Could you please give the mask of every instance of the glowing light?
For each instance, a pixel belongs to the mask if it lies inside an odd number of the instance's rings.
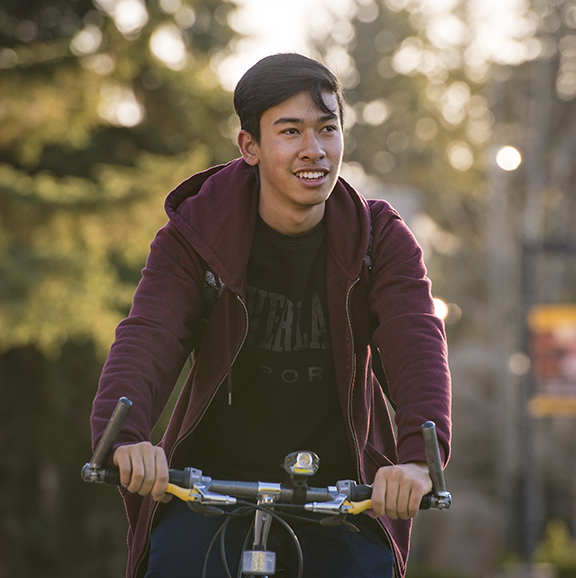
[[[530,372],[531,366],[531,362],[530,358],[526,355],[522,353],[518,352],[511,355],[508,361],[508,367],[510,371],[513,375],[520,376],[526,375]]]
[[[464,24],[459,18],[452,14],[442,14],[431,19],[427,28],[426,33],[432,44],[439,48],[448,48],[455,45],[463,44],[466,38],[466,28]]]
[[[300,468],[308,469],[312,466],[313,462],[312,456],[307,452],[301,452],[297,454],[296,466]]]
[[[447,304],[442,300],[438,298],[433,298],[434,308],[434,312],[436,316],[443,320],[448,316],[449,309]]]
[[[99,48],[102,41],[102,34],[99,28],[94,25],[88,25],[76,34],[72,39],[70,47],[73,54],[80,56],[94,53]]]
[[[168,14],[173,14],[177,12],[181,7],[181,0],[160,0],[159,3],[161,10]]]
[[[18,57],[15,51],[11,49],[5,48],[0,50],[0,69],[5,69],[15,67],[18,61]]]
[[[496,162],[499,167],[506,171],[514,171],[521,165],[522,159],[520,152],[515,148],[511,146],[505,146],[500,149],[497,153],[496,158]]]
[[[477,67],[489,61],[507,65],[518,65],[530,57],[535,57],[533,51],[529,49],[529,40],[533,37],[535,24],[530,17],[529,10],[529,3],[525,0],[516,0],[504,2],[500,0],[470,0],[467,7],[469,14],[469,21],[472,25],[472,36],[473,40],[469,51]]]
[[[110,74],[114,69],[116,64],[115,60],[111,55],[107,54],[95,54],[82,59],[82,65],[98,74],[105,75]]]
[[[444,321],[446,325],[452,325],[456,323],[460,320],[462,316],[462,312],[459,306],[453,303],[447,303],[442,300],[443,299],[435,298],[433,300],[435,311],[435,315]]]
[[[474,158],[472,150],[468,144],[463,141],[454,141],[448,146],[447,153],[449,161],[456,170],[463,171],[470,169],[474,161]]]
[[[377,99],[367,104],[364,108],[362,114],[363,118],[367,124],[374,126],[382,125],[390,116],[390,108],[384,99]]]
[[[164,64],[173,70],[183,70],[189,62],[189,56],[179,28],[171,24],[165,24],[157,28],[152,35],[150,39],[150,48],[154,56]]]
[[[561,54],[561,64],[556,83],[556,88],[558,96],[563,100],[572,100],[576,95],[576,35],[565,35],[559,42],[558,47]]]
[[[185,6],[178,10],[174,16],[175,21],[180,27],[185,29],[191,27],[195,23],[196,19],[196,15],[193,9],[189,7]]]
[[[309,37],[324,41],[327,33],[338,43],[345,43],[353,38],[354,31],[349,23],[343,21],[357,13],[357,5],[350,0],[235,0],[238,9],[231,12],[228,18],[229,23],[233,29],[245,36],[234,43],[234,53],[228,58],[211,58],[211,65],[220,78],[225,88],[232,90],[243,73],[258,60],[267,55],[279,52],[294,51],[312,56],[316,55],[316,49],[310,45]],[[352,69],[347,68],[348,61],[342,63],[343,68],[338,68],[339,60],[334,61],[334,52],[330,50],[324,61],[337,72],[347,87],[353,86],[357,79],[357,72],[352,61]],[[343,47],[345,55],[347,47]],[[370,0],[367,5],[374,3]]]
[[[142,0],[95,0],[95,4],[113,18],[117,28],[120,32],[126,36],[131,36],[138,33],[145,25],[148,21],[148,13],[145,5]]]
[[[133,127],[141,123],[145,116],[145,110],[132,91],[129,87],[112,84],[107,84],[101,89],[102,100],[99,106],[98,111],[101,117],[115,126]]]
[[[466,118],[466,109],[471,97],[471,91],[468,85],[463,82],[455,82],[446,89],[441,99],[441,111],[444,118],[453,125],[458,125]]]
[[[405,75],[412,75],[416,73],[422,61],[423,47],[422,41],[420,39],[413,37],[409,37],[403,41],[400,47],[395,53],[392,59],[392,66],[396,72]]]

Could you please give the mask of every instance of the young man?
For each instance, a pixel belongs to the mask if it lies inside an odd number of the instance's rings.
[[[311,449],[320,455],[320,470],[311,485],[321,485],[348,478],[373,485],[373,515],[353,518],[361,532],[301,523],[296,530],[304,548],[306,577],[392,576],[405,574],[411,518],[417,513],[421,497],[432,489],[419,426],[428,419],[436,421],[443,460],[448,459],[450,434],[450,381],[443,324],[435,315],[420,248],[396,212],[384,201],[366,201],[338,176],[343,155],[343,103],[340,85],[334,75],[319,63],[294,53],[265,57],[245,74],[236,87],[234,102],[242,127],[237,140],[243,158],[193,176],[174,190],[165,202],[169,220],[154,240],[130,316],[120,324],[101,379],[92,417],[95,444],[121,394],[135,402],[115,449],[114,462],[120,469],[130,524],[128,576],[200,576],[207,547],[221,521],[189,511],[184,504],[165,495],[168,467],[195,466],[214,478],[279,481],[283,456],[299,449]],[[149,436],[191,351],[196,358],[160,447],[151,446]],[[370,340],[378,347],[395,404],[398,435],[395,439],[383,393],[371,370]],[[211,289],[219,294],[206,326],[200,333],[202,313]],[[279,533],[272,536],[280,553],[279,568],[289,566],[289,548]],[[231,533],[232,549],[240,550],[247,528],[240,523]],[[224,575],[214,560],[213,576]],[[370,274],[366,266],[368,252],[373,263]]]

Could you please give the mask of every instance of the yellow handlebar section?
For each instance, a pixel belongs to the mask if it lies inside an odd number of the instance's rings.
[[[370,499],[369,500],[365,500],[361,502],[345,502],[345,505],[350,506],[348,513],[355,515],[370,509],[372,508],[372,503]]]
[[[167,488],[166,493],[174,495],[183,501],[187,502],[194,501],[199,494],[195,489],[186,489],[171,483],[169,483]]]

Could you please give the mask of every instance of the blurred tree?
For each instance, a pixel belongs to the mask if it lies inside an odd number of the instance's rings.
[[[80,1],[70,2],[13,2],[0,9],[0,188],[0,240],[1,262],[0,350],[33,343],[50,354],[71,337],[88,336],[106,350],[115,322],[125,313],[152,234],[164,221],[161,199],[171,187],[193,172],[215,162],[229,160],[234,150],[226,136],[231,109],[230,97],[221,90],[210,66],[210,57],[224,49],[231,37],[225,15],[233,6],[216,1],[201,1],[189,6],[178,0],[144,3],[139,0]]]
[[[526,448],[527,433],[520,428],[526,412],[518,380],[527,373],[526,356],[517,355],[524,345],[521,329],[524,324],[523,247],[528,243],[542,256],[535,269],[531,298],[552,302],[575,300],[576,274],[574,260],[541,251],[548,237],[574,246],[576,129],[576,3],[572,0],[540,0],[512,2],[465,0],[353,0],[346,20],[334,12],[329,33],[325,27],[316,33],[316,49],[330,65],[339,70],[348,92],[347,149],[344,171],[367,195],[387,198],[402,211],[408,198],[416,199],[404,214],[423,246],[435,294],[461,307],[463,319],[453,327],[447,319],[455,386],[454,397],[455,446],[451,470],[460,479],[466,478],[485,495],[501,497],[495,512],[509,532],[498,529],[516,549],[523,533],[515,518],[524,506],[519,505],[522,450]],[[505,146],[514,146],[524,159],[517,171],[497,153]],[[545,476],[558,478],[557,497],[575,491],[558,482],[568,477],[552,468],[549,458]],[[572,510],[554,506],[555,499],[541,507],[569,519]],[[442,553],[445,560],[458,557],[453,548]],[[478,534],[474,543],[490,542],[489,537]],[[484,558],[496,559],[500,552],[485,553]],[[532,463],[531,477],[537,478],[537,464]],[[543,529],[537,520],[532,519],[536,533]]]
[[[476,486],[487,492],[494,492],[496,413],[488,379],[480,372],[473,380],[466,376],[468,391],[463,392],[457,364],[458,346],[466,348],[468,339],[480,340],[491,332],[486,320],[487,300],[485,238],[485,190],[486,150],[494,121],[485,71],[467,65],[465,53],[468,44],[466,14],[467,2],[429,2],[417,0],[356,0],[356,13],[352,21],[354,32],[348,51],[352,72],[345,76],[349,109],[347,163],[366,170],[366,194],[387,199],[400,211],[422,244],[435,295],[452,304],[447,324],[455,386],[454,399],[454,456],[450,468],[456,479],[471,478]],[[447,548],[433,555],[434,536],[450,536],[453,521],[444,519],[417,529],[410,565],[410,573],[420,563],[446,574],[450,572],[477,575],[489,570],[495,555],[487,549],[479,556],[474,550],[490,543],[480,529],[472,539],[474,546],[446,538]],[[325,50],[326,58],[338,61],[342,56],[336,43]],[[470,573],[469,560],[479,561],[478,568]],[[479,445],[485,451],[473,451]]]
[[[235,150],[230,139],[231,98],[221,88],[210,64],[213,58],[222,58],[233,35],[226,18],[235,5],[215,0],[67,0],[4,0],[0,5],[0,385],[0,433],[1,475],[0,575],[34,576],[121,575],[123,563],[124,514],[113,489],[83,487],[78,469],[90,458],[88,417],[101,365],[117,322],[127,313],[153,234],[165,221],[162,205],[168,191],[192,173],[233,157]]]
[[[347,92],[346,151],[344,174],[365,183],[359,188],[368,195],[388,198],[401,209],[410,197],[413,206],[405,215],[424,247],[437,294],[454,302],[460,297],[459,306],[469,310],[466,296],[470,295],[472,303],[482,295],[475,277],[481,267],[480,252],[482,221],[479,216],[483,193],[484,149],[490,138],[493,118],[481,73],[466,66],[464,55],[466,42],[465,3],[436,3],[417,0],[354,0],[348,22],[333,16],[337,24],[328,36],[319,33],[316,47],[323,58],[341,72]],[[450,269],[457,251],[470,275],[453,276]],[[443,32],[443,24],[452,26],[448,32]],[[449,275],[450,285],[444,281]]]
[[[499,199],[499,217],[495,218],[493,231],[507,229],[510,248],[499,262],[500,275],[508,289],[507,314],[518,329],[515,333],[525,355],[530,355],[527,315],[532,305],[546,303],[574,303],[576,299],[576,236],[573,224],[576,217],[576,163],[576,3],[572,0],[561,0],[557,2],[531,2],[534,35],[532,41],[535,58],[516,67],[502,70],[494,84],[499,97],[499,108],[494,139],[495,150],[510,143],[520,151],[524,160],[518,170],[511,172],[494,196]],[[522,451],[512,463],[522,501],[517,506],[517,516],[522,526],[522,550],[527,559],[543,534],[546,518],[560,518],[575,532],[576,516],[571,506],[575,499],[573,455],[576,423],[547,419],[537,423],[522,411],[520,417],[519,447]],[[523,406],[536,392],[529,371],[520,372],[521,395],[518,405]],[[555,455],[568,452],[569,459],[554,460]],[[496,163],[501,167],[506,165],[501,157]]]
[[[574,578],[576,575],[576,545],[570,533],[568,526],[563,522],[557,519],[553,519],[546,525],[545,538],[538,547],[535,553],[535,561],[551,565],[555,571],[554,575],[560,578]]]

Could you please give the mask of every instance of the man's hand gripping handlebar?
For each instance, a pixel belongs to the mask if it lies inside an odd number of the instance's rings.
[[[311,452],[295,452],[286,458],[285,468],[291,475],[292,482],[288,484],[276,484],[257,482],[219,481],[203,475],[202,471],[192,468],[169,471],[169,482],[166,492],[198,507],[216,507],[235,504],[238,499],[258,499],[263,495],[272,496],[276,505],[297,504],[309,511],[330,514],[356,514],[372,508],[372,487],[368,485],[358,485],[352,480],[340,480],[335,485],[324,488],[307,487],[306,478],[316,471],[306,469],[306,464],[317,464],[318,458]],[[120,475],[117,469],[104,467],[132,405],[131,400],[121,397],[90,462],[82,468],[83,481],[120,485]],[[432,491],[424,496],[420,504],[420,509],[448,509],[451,504],[451,494],[446,490],[435,425],[432,421],[427,421],[422,426],[428,470],[433,486]]]

